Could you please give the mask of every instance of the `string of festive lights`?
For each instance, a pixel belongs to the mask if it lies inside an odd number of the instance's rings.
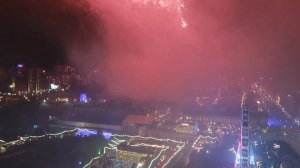
[[[93,158],[87,163],[87,164],[82,167],[85,168],[86,168],[90,166],[90,164],[91,164],[96,160],[101,158],[104,154],[101,155]]]
[[[163,168],[169,164],[169,163],[177,154],[178,153],[182,150],[185,145],[185,144],[181,146],[180,149],[175,152],[172,156],[162,167]]]
[[[176,152],[172,154],[172,155],[166,162],[163,166],[164,167],[174,158],[179,151],[181,151],[185,144],[184,142],[180,142],[172,139],[163,139],[152,137],[133,136],[113,134],[112,137],[111,142],[113,143],[107,143],[110,148],[105,146],[104,151],[102,155],[99,150],[98,156],[95,157],[90,160],[84,167],[85,168],[89,167],[95,160],[99,159],[105,154],[107,149],[117,149],[117,145],[127,140],[124,140],[127,138],[132,139],[132,138],[136,139],[147,140],[152,140],[160,142],[167,142],[167,143],[171,142],[177,144],[177,148]],[[97,134],[97,131],[93,130],[84,129],[78,128],[74,128],[76,129],[69,130],[65,130],[61,132],[57,133],[50,133],[42,135],[36,136],[21,136],[18,140],[7,142],[3,140],[0,141],[4,145],[14,145],[23,144],[28,141],[35,140],[39,140],[45,138],[50,138],[48,139],[60,137],[58,138],[63,138],[63,136],[67,134],[70,136],[79,136],[84,137]],[[170,149],[170,146],[161,145],[155,144],[141,143],[137,143],[139,144],[134,144],[130,146],[143,147],[143,146],[147,147],[151,147],[161,149],[158,155],[150,161],[150,163],[149,167],[151,167],[156,160],[161,157],[162,154],[169,149]]]
[[[88,163],[83,166],[83,168],[87,168],[91,166],[91,165],[94,161],[99,159],[103,156],[105,155],[107,149],[112,149],[110,150],[117,149],[117,147],[113,147],[109,148],[110,147],[104,147],[104,151],[103,154],[99,153],[98,152],[99,156],[97,156],[91,159]]]
[[[117,138],[115,136],[112,138],[120,142],[124,142],[126,140],[121,140]]]
[[[87,136],[96,135],[98,131],[92,130],[78,128],[74,128],[76,129],[69,130],[65,130],[61,132],[57,133],[50,133],[42,135],[34,136],[20,136],[18,140],[14,140],[12,141],[6,142],[3,140],[0,141],[4,144],[1,145],[7,148],[16,145],[22,145],[29,141],[34,140],[39,140],[45,138],[50,138],[48,139],[55,138],[63,138],[64,135],[69,134],[69,135],[86,137]]]
[[[150,164],[148,168],[151,168],[152,165],[154,161],[155,161],[161,156],[162,152],[166,151],[169,147],[164,148],[166,149],[161,150],[159,154],[152,160],[151,160]]]
[[[205,136],[199,135],[198,137],[194,142],[192,146],[192,148],[193,148],[199,151],[204,148],[201,146],[204,144],[201,140],[200,142],[201,138],[206,140],[207,139],[212,140],[209,142],[206,141],[205,144],[207,144],[216,143],[218,139],[217,137]],[[198,148],[197,146],[198,142],[199,143],[200,143]]]
[[[113,134],[113,136],[125,137],[134,138],[149,139],[151,139],[161,141],[169,141],[177,143],[183,143],[185,142],[181,142],[171,139],[161,139],[153,137],[147,137],[137,136],[139,135],[135,136],[123,135]]]
[[[183,144],[179,150],[171,157],[163,167],[165,167],[170,161],[171,160],[172,160],[175,155],[184,147],[185,143],[181,142],[171,139],[162,139],[151,137],[134,136],[129,136],[131,137],[135,137],[145,139],[150,139],[162,141],[169,141],[177,143]],[[151,167],[153,163],[156,159],[154,158],[151,162],[149,167]],[[161,151],[160,154],[164,151],[168,149],[165,149]],[[152,145],[148,145],[154,147],[156,146],[154,144],[154,146]],[[126,135],[121,135],[122,136],[128,136]],[[116,136],[120,136],[120,135],[116,135]],[[156,156],[158,157],[161,155]]]
[[[116,144],[112,144],[108,143],[109,146],[113,147],[118,146]]]
[[[165,145],[152,145],[144,143],[142,143],[138,144],[130,145],[133,146],[139,147],[142,146],[150,147],[159,148],[165,148]]]
[[[164,167],[169,164],[171,160],[175,157],[177,153],[181,151],[185,145],[185,143],[170,139],[163,139],[152,137],[133,136],[125,135],[113,134],[112,137],[111,142],[114,144],[108,143],[109,144],[107,145],[111,147],[104,147],[104,151],[103,155],[105,154],[108,149],[118,151],[117,149],[117,145],[127,140],[121,138],[135,139],[146,140],[153,140],[163,142],[170,142],[178,144],[176,145],[177,149],[175,153],[172,154],[172,155],[166,162],[162,167]],[[148,167],[151,168],[155,161],[157,161],[161,156],[161,155],[169,149],[170,149],[170,146],[161,145],[144,143],[140,143],[136,144],[133,144],[129,146],[142,147],[151,147],[161,149],[157,156],[152,159]],[[98,156],[93,158],[92,159],[92,160],[86,164],[83,168],[87,168],[91,166],[91,164],[96,160],[101,158]],[[163,157],[164,159],[166,158],[164,157]]]

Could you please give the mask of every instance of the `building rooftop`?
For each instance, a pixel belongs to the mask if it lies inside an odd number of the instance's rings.
[[[152,116],[136,115],[128,115],[123,121],[123,123],[130,123],[143,124],[147,125],[153,123],[153,122],[155,118]]]

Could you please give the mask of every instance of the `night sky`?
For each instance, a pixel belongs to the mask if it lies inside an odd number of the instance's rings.
[[[69,62],[66,56],[68,47],[73,41],[81,39],[83,44],[85,44],[93,32],[94,24],[94,19],[88,10],[90,6],[86,3],[80,2],[80,5],[62,0],[45,0],[41,1],[37,0],[13,0],[11,1],[1,1],[0,4],[0,55],[0,64],[10,64],[23,63],[31,65],[49,66],[62,63]]]
[[[175,0],[165,0],[166,5],[160,6],[150,1],[146,4],[139,0],[134,1],[104,0],[95,1],[81,0],[11,0],[0,2],[0,65],[15,64],[21,62],[27,64],[47,66],[66,62],[76,65],[83,70],[100,69],[99,80],[106,83],[111,93],[136,97],[160,96],[179,97],[185,94],[190,94],[191,89],[210,82],[223,82],[216,78],[223,75],[229,78],[269,76],[288,83],[299,81],[300,64],[300,0],[274,0],[270,1],[252,0],[237,1],[233,0],[184,0],[184,7],[178,12]],[[187,23],[187,27],[183,28],[181,24],[182,17]]]

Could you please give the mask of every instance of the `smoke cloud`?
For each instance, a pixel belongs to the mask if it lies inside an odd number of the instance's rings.
[[[190,0],[184,1],[184,5],[179,14],[177,9],[172,6],[160,7],[152,1],[129,1],[106,0],[95,2],[91,5],[97,9],[107,31],[104,36],[108,51],[108,58],[99,61],[103,66],[103,73],[99,80],[104,80],[111,94],[130,96],[135,98],[160,97],[175,100],[181,100],[187,97],[193,98],[196,94],[194,88],[225,81],[219,80],[220,76],[226,76],[226,78],[254,77],[271,75],[281,77],[293,76],[298,69],[292,61],[299,61],[299,36],[299,25],[296,21],[300,13],[297,7],[300,3],[296,1],[282,1],[278,0],[270,2],[252,1],[235,1],[231,0],[221,1],[214,0],[210,1],[198,1]],[[181,13],[187,23],[187,27],[183,28],[180,21]]]
[[[146,98],[159,97],[171,100],[183,100],[188,97],[193,98],[198,94],[195,88],[213,84],[220,85],[225,82],[222,77],[232,79],[244,77],[249,78],[263,76],[271,76],[287,82],[299,81],[298,73],[300,69],[298,65],[300,50],[300,24],[297,19],[300,18],[299,1],[295,0],[274,0],[270,1],[250,0],[239,1],[229,0],[184,0],[182,4],[175,0],[121,0],[95,0],[91,1],[83,0],[60,0],[56,1],[48,0],[41,2],[37,0],[15,0],[16,3],[5,2],[13,12],[2,9],[1,18],[7,18],[3,24],[9,21],[11,26],[26,24],[25,28],[21,26],[23,32],[30,32],[30,40],[38,43],[43,42],[37,53],[33,46],[26,47],[40,58],[40,54],[52,52],[47,57],[51,58],[55,55],[65,56],[68,60],[85,70],[100,69],[96,80],[106,86],[110,94],[136,98]],[[184,20],[187,24],[186,28],[182,27]],[[21,40],[21,45],[26,40]]]

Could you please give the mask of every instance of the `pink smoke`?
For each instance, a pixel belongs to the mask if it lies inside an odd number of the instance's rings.
[[[260,74],[275,69],[280,61],[274,61],[274,57],[278,57],[278,60],[282,60],[280,53],[286,49],[282,44],[283,39],[285,41],[295,34],[299,37],[299,24],[293,23],[299,13],[295,7],[289,7],[279,0],[270,4],[261,4],[257,1],[247,2],[238,2],[230,0],[220,1],[215,0],[209,1],[196,1],[190,0],[184,1],[184,7],[179,10],[172,2],[170,6],[159,6],[156,1],[128,0],[123,1],[115,0],[91,1],[91,10],[99,16],[99,21],[104,28],[103,34],[105,45],[94,43],[90,53],[85,54],[95,56],[91,60],[84,60],[89,63],[98,64],[102,73],[99,77],[99,82],[104,80],[110,93],[114,95],[121,95],[136,98],[161,97],[173,100],[182,100],[187,96],[195,98],[197,93],[192,89],[217,81],[217,77],[221,75],[230,76],[238,76]],[[182,27],[181,17],[188,23],[186,28]],[[293,29],[285,26],[294,25]],[[265,9],[259,5],[266,6]],[[98,45],[101,51],[97,50]]]

